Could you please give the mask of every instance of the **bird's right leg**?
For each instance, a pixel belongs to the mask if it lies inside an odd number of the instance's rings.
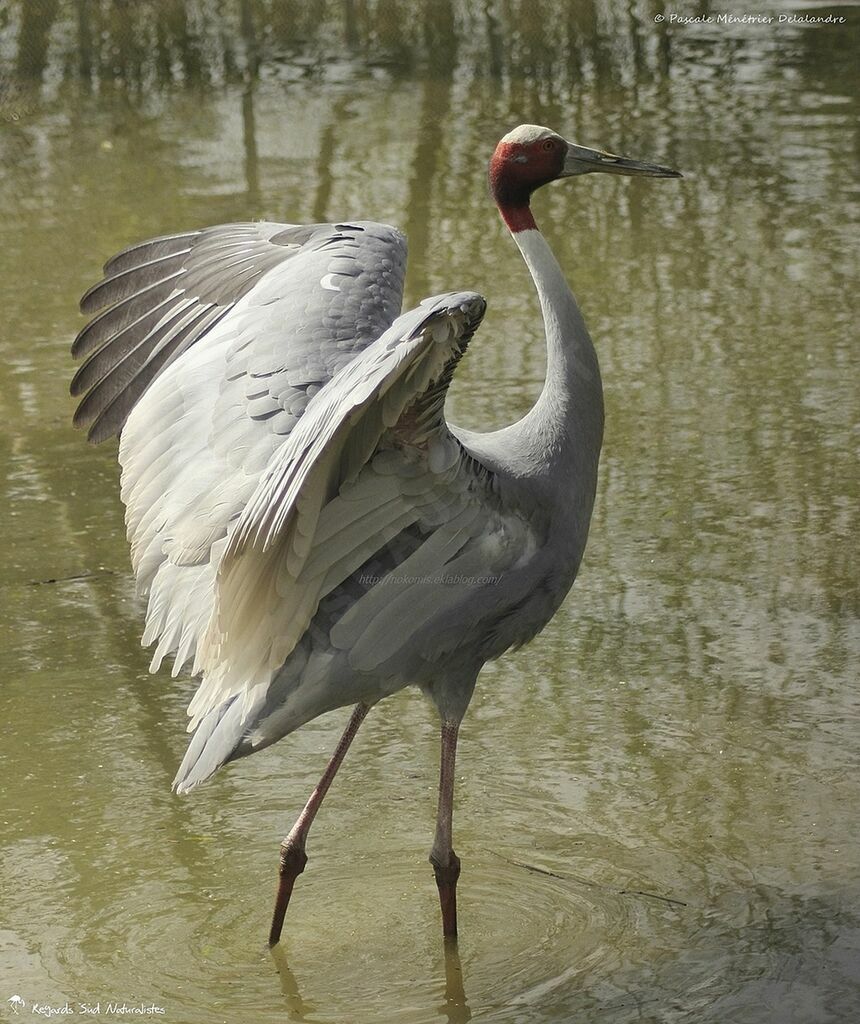
[[[345,730],[322,776],[290,832],[281,845],[278,888],[268,944],[272,947],[279,942],[285,915],[296,879],[303,871],[308,860],[305,851],[306,838],[318,810],[362,722],[370,709],[368,705],[359,703],[355,707]]]

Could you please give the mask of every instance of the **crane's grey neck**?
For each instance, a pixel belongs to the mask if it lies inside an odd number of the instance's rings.
[[[537,403],[527,418],[537,423],[555,426],[581,445],[585,443],[599,451],[602,436],[603,414],[602,387],[597,356],[576,300],[549,245],[538,229],[516,231],[513,236],[532,275],[540,301],[546,334],[547,364],[545,384]]]

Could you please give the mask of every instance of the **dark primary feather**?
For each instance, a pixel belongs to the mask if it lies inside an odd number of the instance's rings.
[[[182,271],[185,258],[190,253],[190,249],[184,249],[176,253],[157,257],[123,271],[111,274],[88,290],[81,299],[80,306],[82,312],[89,313],[117,303],[135,295],[144,287],[160,283]]]
[[[170,299],[175,290],[175,282],[183,272],[179,271],[162,280],[141,289],[135,294],[107,308],[87,324],[78,335],[72,347],[73,358],[88,356],[99,350],[106,341],[114,340],[121,332],[134,327],[142,330],[153,316],[159,317],[173,308],[174,302]],[[72,394],[80,393],[73,386]]]
[[[123,325],[119,316],[100,329],[105,336],[99,347],[92,351],[77,371],[71,383],[71,393],[76,396],[84,394],[102,381],[120,362],[133,354],[141,343],[146,342],[154,328],[160,324],[162,331],[178,325],[197,304],[193,298],[181,296],[159,302],[148,312],[127,324]],[[106,312],[113,313],[118,307],[113,307]],[[173,288],[171,283],[170,288],[172,294]]]
[[[159,256],[172,254],[184,248],[188,249],[195,238],[202,233],[198,230],[189,232],[166,235],[143,241],[127,247],[112,257],[104,264],[103,271],[106,276],[126,270]]]

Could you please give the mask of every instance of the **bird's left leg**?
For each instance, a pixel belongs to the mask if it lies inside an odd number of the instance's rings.
[[[456,747],[460,721],[443,720],[441,731],[441,755],[439,793],[436,832],[429,860],[433,866],[440,900],[444,938],[453,939],[457,936],[456,886],[460,873],[460,862],[452,847],[453,794]]]
[[[303,871],[307,862],[305,850],[306,838],[318,810],[362,722],[370,709],[369,705],[359,703],[355,707],[345,730],[322,776],[290,832],[281,845],[278,889],[269,938],[269,946],[279,943],[285,915],[296,879]]]

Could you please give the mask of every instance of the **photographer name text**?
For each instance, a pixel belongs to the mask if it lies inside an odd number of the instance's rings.
[[[771,15],[765,14],[738,14],[724,13],[712,15],[686,15],[671,13],[654,15],[654,22],[678,25],[694,25],[698,24],[719,25],[744,24],[763,25],[793,25],[846,24],[846,18],[840,15],[788,14]]]

